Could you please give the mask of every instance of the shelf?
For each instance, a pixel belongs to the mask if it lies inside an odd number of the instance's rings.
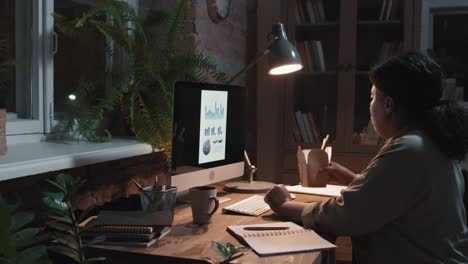
[[[299,74],[301,78],[302,77],[314,77],[329,76],[333,76],[337,74],[337,72],[335,71],[326,71],[324,72],[302,72]]]
[[[9,145],[7,154],[0,156],[0,181],[65,169],[125,158],[152,153],[154,149],[149,145],[138,142],[132,139],[119,139],[115,138],[111,142],[101,143],[79,143],[75,141],[69,142],[40,142]]]
[[[401,21],[397,20],[383,21],[377,20],[374,20],[370,21],[357,21],[358,27],[380,27],[384,26],[385,27],[398,26],[402,26],[403,24]]]

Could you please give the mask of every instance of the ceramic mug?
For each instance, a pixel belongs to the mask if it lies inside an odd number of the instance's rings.
[[[216,212],[219,206],[219,201],[216,196],[217,196],[217,191],[216,187],[212,186],[199,186],[190,188],[189,193],[191,208],[192,209],[193,223],[201,225],[209,223],[212,215]]]

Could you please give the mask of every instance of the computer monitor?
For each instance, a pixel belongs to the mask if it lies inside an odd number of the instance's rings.
[[[173,95],[173,130],[171,172],[171,185],[176,186],[178,193],[186,191],[191,187],[211,184],[242,176],[244,171],[245,128],[246,100],[246,88],[238,86],[218,84],[187,82],[179,81],[174,84]]]

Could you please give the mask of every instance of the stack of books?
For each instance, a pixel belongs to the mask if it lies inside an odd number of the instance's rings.
[[[99,237],[105,238],[97,244],[104,245],[126,246],[139,247],[148,247],[156,245],[156,243],[170,232],[170,226],[156,225],[151,226],[147,225],[134,225],[126,224],[120,225],[104,224],[100,224],[98,219],[98,224],[88,228],[85,226],[98,217],[96,216],[92,216],[80,224],[80,226],[83,230],[81,233],[81,238],[85,241],[91,241]]]

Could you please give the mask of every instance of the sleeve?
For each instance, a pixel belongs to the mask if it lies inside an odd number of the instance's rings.
[[[302,213],[302,218],[304,226],[321,232],[352,236],[365,234],[376,230],[408,211],[423,198],[428,189],[424,185],[422,167],[426,165],[415,148],[410,144],[406,144],[400,140],[396,140],[385,145],[364,171],[345,189],[341,192],[341,196],[322,202],[313,203],[305,207]]]

